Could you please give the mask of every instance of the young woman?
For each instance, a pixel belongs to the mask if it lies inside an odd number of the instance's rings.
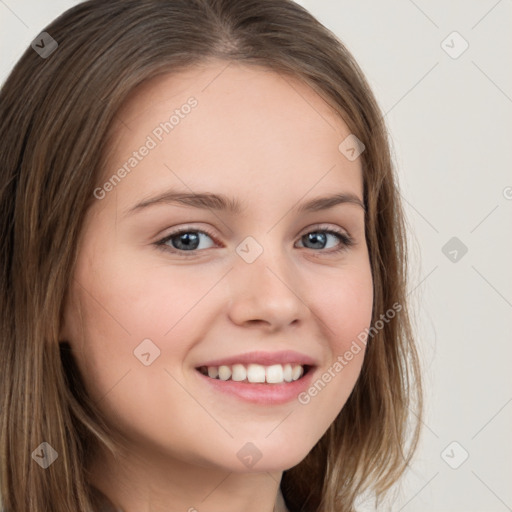
[[[0,92],[1,131],[0,230],[2,238],[0,292],[1,338],[1,498],[4,512],[47,511],[276,511],[353,512],[358,498],[372,490],[378,499],[400,478],[417,445],[420,422],[408,425],[409,406],[421,419],[421,388],[418,360],[406,302],[406,254],[404,222],[382,115],[358,65],[341,42],[303,8],[288,0],[91,0],[75,6],[50,24],[19,60]]]

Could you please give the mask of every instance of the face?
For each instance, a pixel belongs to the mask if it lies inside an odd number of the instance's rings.
[[[345,124],[315,92],[300,81],[266,69],[212,61],[181,73],[157,77],[135,90],[116,117],[115,140],[82,232],[60,339],[69,341],[88,391],[112,426],[124,434],[132,444],[133,453],[235,472],[283,470],[299,464],[340,412],[356,382],[364,356],[364,345],[357,338],[371,322],[373,287],[365,234],[361,161],[346,158],[337,146],[351,133]],[[314,201],[337,194],[350,201]],[[218,198],[191,194],[216,194]]]

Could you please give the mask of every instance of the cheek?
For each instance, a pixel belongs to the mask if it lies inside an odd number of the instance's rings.
[[[317,313],[323,321],[325,338],[330,341],[330,348],[337,353],[343,352],[349,348],[352,340],[357,338],[364,330],[370,326],[373,304],[373,282],[369,265],[363,265],[346,267],[336,278],[325,279],[323,288],[311,302],[319,307]]]
[[[163,370],[164,360],[160,355],[165,355],[165,367],[174,370],[183,362],[198,328],[198,319],[208,306],[207,301],[202,302],[215,280],[208,269],[191,273],[179,267],[172,270],[161,264],[143,264],[135,259],[131,260],[125,256],[121,260],[105,253],[104,258],[95,260],[94,267],[84,264],[77,267],[75,278],[77,282],[74,291],[79,306],[70,311],[70,320],[73,325],[71,341],[92,391],[99,396],[110,388],[129,369],[139,371],[150,358],[152,368]],[[155,371],[142,376],[143,383],[148,383]]]
[[[93,269],[88,266],[77,270],[77,279],[83,286],[81,294],[93,321],[93,325],[104,334],[112,334],[112,343],[125,343],[127,338],[134,342],[151,336],[162,337],[176,326],[195,306],[208,291],[213,277],[196,272],[187,272],[179,267],[172,269],[160,263],[142,262],[134,256],[130,258],[128,253],[121,255],[120,249],[118,258],[106,254],[102,261],[97,259]]]
[[[72,345],[88,393],[112,424],[132,433],[149,432],[159,436],[164,427],[162,411],[186,411],[193,406],[189,396],[176,382],[182,382],[182,365],[191,346],[198,328],[198,304],[211,287],[212,279],[190,274],[176,269],[172,273],[161,266],[128,265],[126,260],[117,265],[105,256],[103,262],[97,260],[93,272],[87,267],[78,268],[75,277],[80,284],[75,287],[76,307],[70,311]]]
[[[325,288],[310,302],[318,307],[314,312],[319,319],[318,325],[323,327],[323,334],[328,346],[326,365],[322,368],[313,384],[299,402],[305,405],[314,401],[316,406],[327,410],[330,420],[334,419],[348,398],[357,380],[363,363],[366,346],[366,335],[371,323],[373,303],[373,284],[369,264],[344,269],[336,279],[324,280]]]

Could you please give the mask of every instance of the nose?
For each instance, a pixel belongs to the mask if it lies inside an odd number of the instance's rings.
[[[305,319],[310,310],[305,302],[305,297],[301,296],[300,280],[294,272],[290,262],[277,250],[271,251],[265,248],[262,254],[252,263],[248,263],[241,258],[236,261],[233,271],[229,273],[231,296],[229,315],[232,321],[238,325],[262,324],[271,330],[278,330],[293,324],[298,324]]]

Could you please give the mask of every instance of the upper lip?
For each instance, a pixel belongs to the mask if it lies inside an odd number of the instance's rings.
[[[262,351],[254,351],[240,354],[224,358],[206,361],[196,367],[204,366],[215,367],[224,365],[229,366],[235,364],[258,364],[266,366],[277,364],[282,364],[291,363],[310,366],[316,366],[315,360],[309,356],[298,352],[292,351],[266,352]]]

